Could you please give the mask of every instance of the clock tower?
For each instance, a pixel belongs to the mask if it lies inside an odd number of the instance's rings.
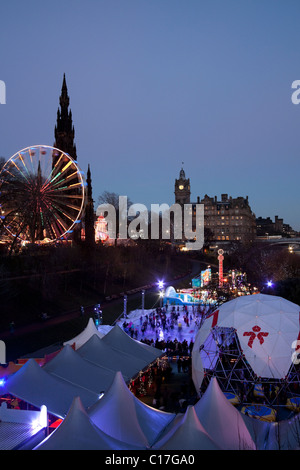
[[[175,179],[175,203],[178,203],[182,205],[191,203],[190,202],[190,193],[191,195],[190,186],[190,178],[186,179],[184,171],[182,167],[179,175],[179,179]]]

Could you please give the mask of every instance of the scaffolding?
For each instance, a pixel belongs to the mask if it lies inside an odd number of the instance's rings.
[[[211,330],[210,334],[206,340],[201,346],[199,351],[203,365],[205,377],[203,383],[204,390],[211,377],[216,377],[220,386],[224,393],[231,393],[236,396],[240,404],[246,405],[250,405],[254,403],[262,403],[268,406],[278,406],[282,405],[286,406],[287,400],[293,399],[295,403],[290,405],[296,409],[298,404],[300,407],[300,369],[298,364],[292,363],[286,378],[264,378],[256,375],[246,358],[241,348],[237,333],[234,328],[214,326]]]

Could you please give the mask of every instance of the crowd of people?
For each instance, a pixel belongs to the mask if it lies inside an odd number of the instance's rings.
[[[138,316],[131,316],[122,322],[122,326],[125,332],[133,338],[142,341],[152,340],[151,344],[164,343],[175,341],[182,343],[185,340],[189,342],[193,339],[208,311],[208,307],[199,305],[181,305],[168,305],[147,311],[142,315],[140,310]]]
[[[131,337],[156,348],[162,350],[164,358],[159,365],[152,366],[133,381],[131,387],[136,396],[142,399],[146,397],[153,399],[152,406],[169,411],[181,412],[197,398],[192,379],[191,366],[191,359],[194,342],[197,332],[203,321],[211,312],[212,308],[204,307],[199,305],[189,306],[168,305],[150,310],[146,310],[141,315],[141,310],[133,312],[122,323],[123,328]],[[231,383],[236,387],[236,395],[242,403],[263,404],[270,403],[285,406],[286,400],[286,387],[282,387],[278,390],[268,383],[264,384],[262,393],[258,393],[256,389],[256,381],[251,377],[234,377],[240,373],[248,370],[241,358],[240,352],[235,340],[235,334],[226,333],[221,329],[216,329],[214,338],[220,349],[219,364],[214,373],[219,377],[221,389],[224,381],[224,390],[227,390],[225,383],[232,368],[231,357],[236,358],[234,372]],[[165,386],[169,382],[175,382],[171,379],[177,374],[182,374],[179,381],[180,390]],[[209,374],[205,374],[199,394],[203,395],[209,382]]]
[[[184,412],[188,404],[192,404],[196,399],[196,393],[192,379],[191,358],[195,336],[205,316],[209,311],[207,307],[199,305],[167,305],[149,310],[133,312],[128,317],[123,319],[121,325],[126,333],[133,338],[161,350],[163,355],[159,361],[144,371],[134,380],[130,384],[130,388],[135,395],[142,400],[148,399],[148,404],[158,409],[174,412]],[[181,374],[180,382],[175,385],[174,374]],[[168,386],[172,381],[172,387]]]
[[[171,358],[164,358],[160,360],[141,373],[130,383],[129,387],[134,395],[151,406],[158,409],[169,412],[184,412],[189,404],[194,404],[197,400],[196,392],[192,381],[191,370],[191,363],[190,358],[178,357],[175,361]],[[177,367],[177,373],[182,373],[180,383],[174,381],[174,367]]]

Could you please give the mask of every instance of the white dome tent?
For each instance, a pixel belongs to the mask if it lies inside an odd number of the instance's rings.
[[[300,307],[292,302],[276,296],[260,294],[256,294],[236,298],[221,305],[217,310],[207,317],[196,336],[192,356],[192,369],[193,379],[196,389],[199,394],[203,379],[206,374],[216,376],[225,391],[241,392],[245,384],[262,382],[266,384],[286,384],[295,381],[299,386],[299,380],[296,373],[297,363],[293,359],[293,353],[299,334],[299,319]]]

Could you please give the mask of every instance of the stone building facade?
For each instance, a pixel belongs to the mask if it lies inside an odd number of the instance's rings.
[[[276,236],[289,237],[293,237],[297,236],[297,232],[288,224],[283,222],[283,218],[279,218],[276,214],[274,222],[270,217],[264,218],[259,216],[256,220],[257,232],[257,237]]]
[[[243,243],[253,242],[256,237],[256,219],[255,215],[252,211],[248,200],[248,196],[244,197],[241,196],[234,198],[223,193],[220,200],[217,196],[211,197],[205,195],[201,200],[199,196],[196,203],[190,203],[190,180],[185,177],[185,173],[182,168],[178,179],[175,180],[175,203],[184,204],[192,204],[194,216],[196,204],[204,204],[204,226],[206,233],[210,233],[212,240],[217,241],[230,242],[237,241]]]

